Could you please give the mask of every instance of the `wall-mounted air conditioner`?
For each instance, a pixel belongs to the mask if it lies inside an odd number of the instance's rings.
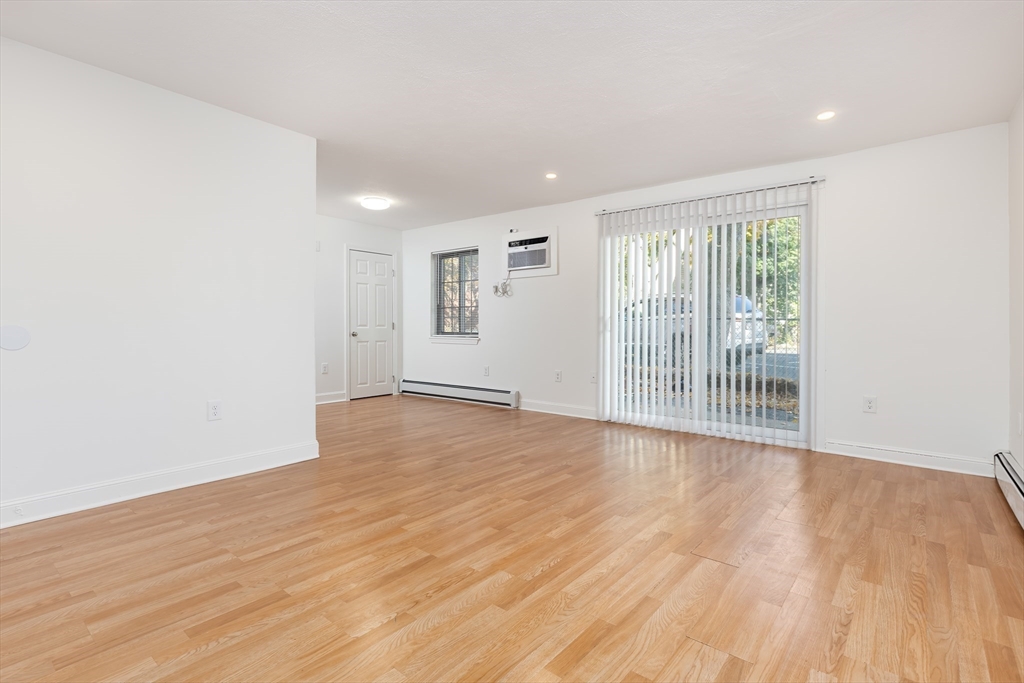
[[[558,235],[557,226],[546,229],[522,231],[514,229],[505,234],[503,238],[503,257],[502,268],[510,278],[534,277],[558,274]]]
[[[541,237],[514,239],[509,240],[507,244],[507,271],[517,271],[538,268],[547,268],[550,264],[550,258],[551,240],[549,234]]]

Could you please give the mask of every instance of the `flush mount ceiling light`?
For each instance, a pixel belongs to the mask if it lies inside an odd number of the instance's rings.
[[[545,174],[545,178],[551,180],[555,179],[557,178],[557,174],[552,172],[548,172],[550,173]]]
[[[824,111],[818,114],[816,118],[820,121],[826,121],[831,119],[836,116],[836,111],[827,110],[829,111]]]
[[[361,206],[370,210],[383,210],[388,209],[391,205],[391,201],[387,198],[376,196],[369,196],[361,198],[360,202]]]

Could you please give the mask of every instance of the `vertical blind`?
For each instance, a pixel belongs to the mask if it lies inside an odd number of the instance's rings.
[[[606,420],[777,444],[800,445],[808,443],[811,340],[808,316],[813,288],[809,261],[822,180],[812,180],[654,206],[599,213],[601,348],[599,370],[599,416]]]

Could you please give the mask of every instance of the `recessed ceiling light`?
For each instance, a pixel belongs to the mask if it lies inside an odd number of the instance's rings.
[[[391,205],[391,201],[387,198],[375,196],[368,196],[362,198],[360,202],[362,207],[372,210],[381,210],[388,209]]]
[[[816,118],[820,121],[826,121],[831,119],[836,116],[836,112],[830,110],[828,111],[824,111],[818,114]]]
[[[550,172],[545,175],[545,178],[550,180],[555,179],[557,178],[557,174],[552,172]]]

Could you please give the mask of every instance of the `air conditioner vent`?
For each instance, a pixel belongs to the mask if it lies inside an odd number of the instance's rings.
[[[544,250],[510,252],[508,255],[508,269],[513,270],[537,267],[546,267],[548,250]]]

